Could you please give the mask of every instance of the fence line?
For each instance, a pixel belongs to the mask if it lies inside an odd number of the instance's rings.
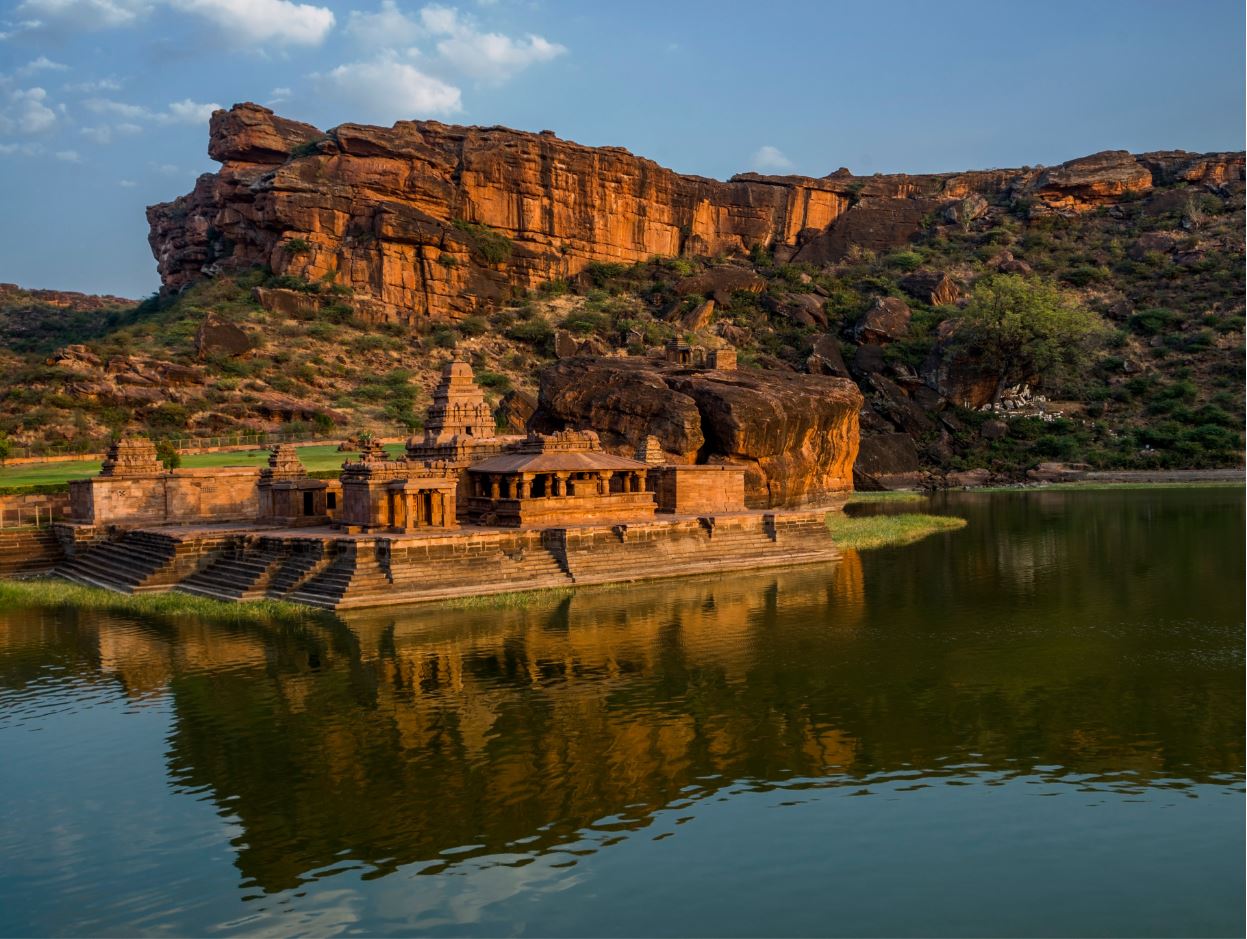
[[[0,510],[0,530],[13,528],[30,527],[38,527],[50,524],[56,517],[53,510],[50,506],[35,505],[31,507],[14,507]]]

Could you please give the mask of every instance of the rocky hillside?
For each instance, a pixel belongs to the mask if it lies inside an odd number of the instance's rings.
[[[893,484],[978,466],[1014,476],[1041,459],[1081,460],[1108,467],[1236,465],[1241,459],[1243,407],[1243,154],[1102,153],[1055,167],[918,176],[736,177],[726,183],[679,175],[616,148],[589,148],[541,134],[406,121],[390,129],[348,125],[324,132],[244,104],[213,115],[210,153],[223,164],[185,197],[149,209],[152,243],[165,289],[136,308],[95,314],[68,333],[24,322],[42,338],[14,337],[0,308],[0,364],[19,379],[0,395],[0,431],[16,441],[93,436],[133,425],[164,434],[289,427],[337,432],[415,428],[439,366],[454,346],[470,355],[504,425],[518,428],[536,408],[539,422],[621,428],[616,445],[625,446],[642,412],[662,427],[683,428],[693,389],[654,364],[652,354],[669,338],[738,350],[745,380],[777,389],[753,425],[794,428],[801,441],[760,444],[751,458],[813,460],[812,441],[790,420],[822,376],[851,377],[864,394],[859,484]],[[994,278],[1085,312],[1094,323],[1078,368],[1043,363],[1006,388],[986,349],[967,345],[964,317]],[[713,452],[732,453],[733,432],[702,407],[697,433],[714,435]],[[618,382],[638,386],[638,370],[655,390],[653,402],[607,393]],[[684,428],[663,441],[669,451],[696,459],[700,448]]]

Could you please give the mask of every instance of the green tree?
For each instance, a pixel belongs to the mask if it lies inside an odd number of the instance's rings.
[[[178,468],[181,464],[181,456],[170,440],[166,439],[161,439],[156,441],[155,446],[157,456],[168,470],[172,470]]]
[[[1012,275],[998,275],[981,279],[975,286],[966,306],[952,315],[957,324],[955,343],[997,379],[993,401],[998,401],[1005,389],[1013,385],[1086,364],[1094,348],[1107,332],[1107,327],[1099,316],[1079,305],[1076,299],[1052,284],[1039,279]]]

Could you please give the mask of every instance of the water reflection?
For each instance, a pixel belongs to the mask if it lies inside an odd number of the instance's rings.
[[[29,610],[0,612],[0,729],[45,727],[52,714],[72,714],[118,698],[130,708],[169,707],[166,774],[181,799],[210,799],[231,826],[230,847],[246,897],[271,894],[354,870],[368,879],[406,868],[431,876],[473,866],[571,865],[640,834],[668,838],[715,799],[782,789],[789,805],[829,788],[893,799],[915,799],[932,786],[1025,784],[1130,799],[1144,792],[1190,793],[1200,785],[1240,791],[1243,767],[1242,496],[1228,491],[1145,500],[1131,494],[952,497],[941,508],[969,517],[968,529],[905,549],[847,556],[835,566],[580,591],[515,607],[423,608],[353,615],[339,624],[296,628]]]

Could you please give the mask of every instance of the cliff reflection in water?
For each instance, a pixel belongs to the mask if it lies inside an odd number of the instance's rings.
[[[847,556],[836,566],[582,591],[514,607],[422,608],[359,615],[338,626],[286,628],[135,619],[93,612],[22,612],[0,615],[0,685],[4,699],[21,702],[52,674],[88,687],[120,684],[138,702],[167,695],[174,711],[166,761],[176,788],[211,799],[241,830],[232,843],[245,882],[264,891],[280,891],[353,861],[381,873],[414,862],[430,873],[484,853],[518,866],[543,853],[599,850],[649,824],[652,814],[736,786],[869,786],[885,778],[992,780],[1030,774],[1121,792],[1213,782],[1234,786],[1242,770],[1242,538],[1210,553],[1197,540],[1242,528],[1241,494],[1164,510],[1099,500],[1093,513],[1067,499],[970,499],[953,507],[971,520],[966,530],[899,551]]]

